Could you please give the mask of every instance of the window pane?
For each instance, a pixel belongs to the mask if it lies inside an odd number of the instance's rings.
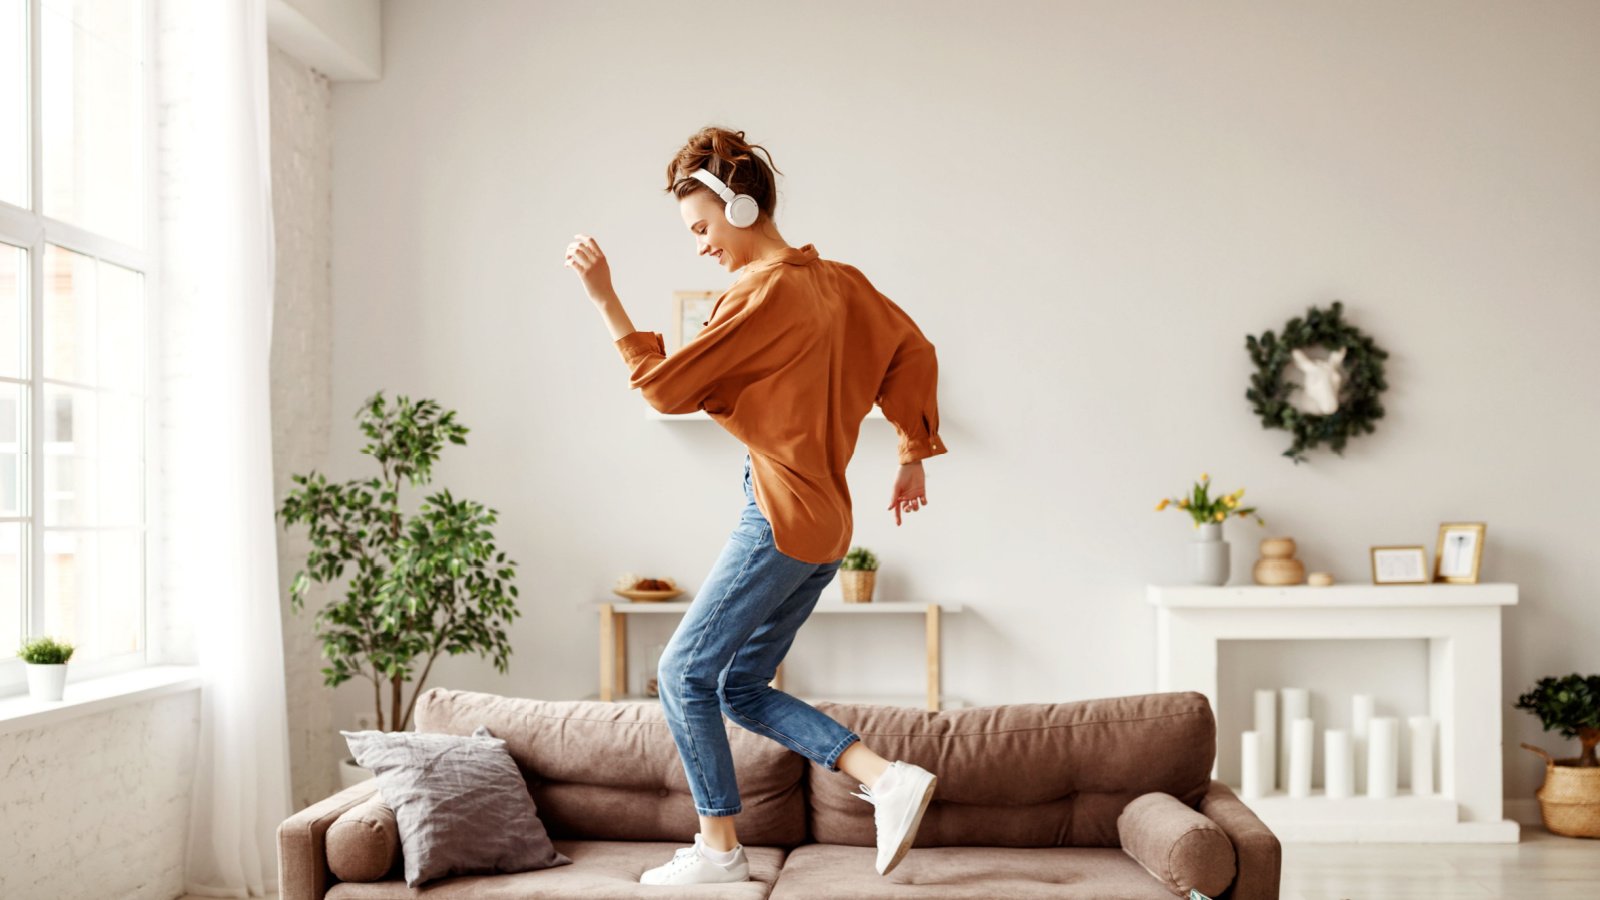
[[[24,491],[22,475],[26,457],[23,441],[24,430],[21,426],[26,387],[12,383],[0,383],[0,516],[13,517],[22,515]]]
[[[0,523],[0,659],[7,659],[14,656],[21,643],[22,634],[23,596],[22,592],[23,554],[23,526],[18,523]]]
[[[79,526],[99,524],[95,517],[98,496],[95,457],[99,444],[97,432],[96,395],[91,390],[46,384],[44,398],[44,525],[49,526]]]
[[[44,327],[43,366],[45,378],[92,384],[96,379],[94,348],[96,344],[96,261],[89,257],[51,245],[46,248],[44,260]]]
[[[101,531],[45,531],[45,578],[46,612],[43,632],[72,642],[75,646],[74,661],[88,661],[138,650],[140,643],[139,615],[143,594],[143,537],[138,531],[117,529]]]
[[[138,246],[141,241],[143,146],[143,40],[139,0],[43,0],[41,66],[41,115],[45,214]]]
[[[27,308],[28,286],[28,262],[27,251],[0,243],[0,376],[22,377],[22,361],[23,311]]]
[[[26,0],[0,0],[0,200],[24,208],[30,206],[27,164],[30,132],[28,119],[27,94],[28,55],[27,50]]]
[[[97,270],[96,312],[98,336],[97,375],[93,380],[99,386],[135,393],[143,393],[145,335],[143,305],[143,278],[139,273],[102,261]]]

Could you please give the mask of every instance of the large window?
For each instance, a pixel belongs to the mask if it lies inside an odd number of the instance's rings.
[[[145,0],[0,0],[0,252],[0,693],[15,692],[24,680],[14,651],[26,637],[49,635],[74,643],[73,679],[141,665],[145,654],[147,325],[145,292],[150,273],[149,21]]]

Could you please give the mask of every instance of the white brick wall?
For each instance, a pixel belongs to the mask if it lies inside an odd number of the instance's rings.
[[[0,896],[12,900],[170,900],[182,893],[185,843],[199,716],[199,694],[191,691],[0,736],[0,817],[7,838],[0,841]]]
[[[277,274],[271,366],[275,498],[280,502],[292,486],[289,475],[327,469],[331,402],[330,218],[331,214],[331,93],[328,79],[274,46],[269,59],[271,100],[273,205]],[[321,647],[314,635],[314,614],[328,600],[328,592],[314,585],[298,614],[288,603],[287,590],[295,573],[303,566],[309,543],[299,527],[279,537],[279,582],[283,590],[283,624],[293,795],[298,809],[333,792],[336,784],[336,760],[343,748],[331,721],[333,690],[323,685]]]

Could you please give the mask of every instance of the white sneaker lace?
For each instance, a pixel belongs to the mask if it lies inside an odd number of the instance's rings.
[[[876,805],[877,801],[870,788],[864,784],[858,783],[858,787],[860,787],[864,793],[859,793],[854,791],[848,792],[853,795]]]

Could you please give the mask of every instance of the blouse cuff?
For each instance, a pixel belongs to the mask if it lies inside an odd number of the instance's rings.
[[[614,344],[620,352],[625,363],[632,370],[642,358],[651,355],[665,356],[664,339],[661,333],[636,330],[615,341]]]

